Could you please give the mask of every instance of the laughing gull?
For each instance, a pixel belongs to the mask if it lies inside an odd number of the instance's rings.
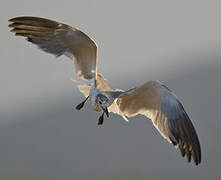
[[[87,35],[74,27],[48,19],[36,17],[29,17],[18,17],[10,19],[9,27],[12,28],[11,32],[18,36],[22,36],[26,37],[28,41],[38,46],[42,50],[58,57],[64,55],[68,57],[74,61],[76,73],[85,80],[90,80],[92,84],[79,84],[77,85],[81,93],[83,93],[86,99],[75,107],[80,110],[84,105],[87,100],[90,100],[91,104],[95,111],[102,112],[98,122],[99,125],[103,124],[104,116],[105,114],[109,118],[109,112],[115,113],[120,115],[127,121],[127,117],[132,117],[140,114],[145,116],[152,121],[153,124],[163,137],[167,139],[171,143],[179,148],[183,157],[186,155],[188,162],[190,162],[192,157],[197,166],[201,161],[201,149],[197,134],[191,121],[181,103],[173,92],[169,88],[159,81],[150,81],[138,87],[133,88],[126,91],[110,88],[105,78],[97,71],[97,44]]]

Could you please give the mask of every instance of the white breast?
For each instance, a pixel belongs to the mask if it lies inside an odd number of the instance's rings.
[[[95,111],[101,111],[101,110],[96,103],[96,101],[95,101],[98,94],[99,94],[99,90],[96,88],[94,82],[92,86],[91,86],[89,95],[91,104]]]

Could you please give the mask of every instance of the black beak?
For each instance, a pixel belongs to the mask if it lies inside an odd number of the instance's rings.
[[[107,107],[105,108],[102,107],[103,110],[107,117],[109,117],[109,113]]]

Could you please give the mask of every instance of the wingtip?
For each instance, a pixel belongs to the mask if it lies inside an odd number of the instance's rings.
[[[26,17],[24,16],[20,16],[18,17],[11,18],[7,21],[9,22],[13,22],[18,21],[16,20]]]
[[[11,23],[7,25],[9,26],[7,27],[12,28],[12,24],[14,23]]]
[[[12,29],[9,31],[15,34],[16,32],[16,30],[14,29]]]
[[[12,19],[8,19],[8,22],[13,22],[13,19],[15,18],[10,18]]]
[[[192,160],[194,162],[196,166],[200,164],[201,162],[201,154],[197,154],[196,151],[191,150],[193,151],[191,151],[186,148],[185,147],[185,146],[178,145],[179,149],[180,149],[181,155],[183,158],[186,156],[187,162],[190,163],[191,163]]]

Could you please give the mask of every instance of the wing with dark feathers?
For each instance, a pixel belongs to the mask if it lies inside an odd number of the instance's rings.
[[[95,42],[88,36],[86,34],[75,28],[58,22],[43,18],[35,17],[17,17],[9,20],[9,22],[13,22],[8,27],[12,28],[11,32],[18,36],[22,36],[27,37],[27,40],[36,45],[42,50],[46,52],[50,53],[58,57],[64,54],[65,55],[73,59],[74,58],[75,67],[77,74],[83,78],[88,80],[93,78],[96,74],[97,68],[97,46]]]
[[[135,116],[141,114],[151,119],[154,125],[164,138],[173,143],[173,145],[177,145],[179,148],[183,157],[186,155],[188,162],[190,162],[192,157],[197,166],[201,161],[201,150],[200,145],[197,134],[194,127],[192,123],[180,102],[170,89],[161,83],[156,81],[151,81],[143,85],[138,88],[131,93],[124,95],[120,97],[120,109],[123,114],[129,117]]]

